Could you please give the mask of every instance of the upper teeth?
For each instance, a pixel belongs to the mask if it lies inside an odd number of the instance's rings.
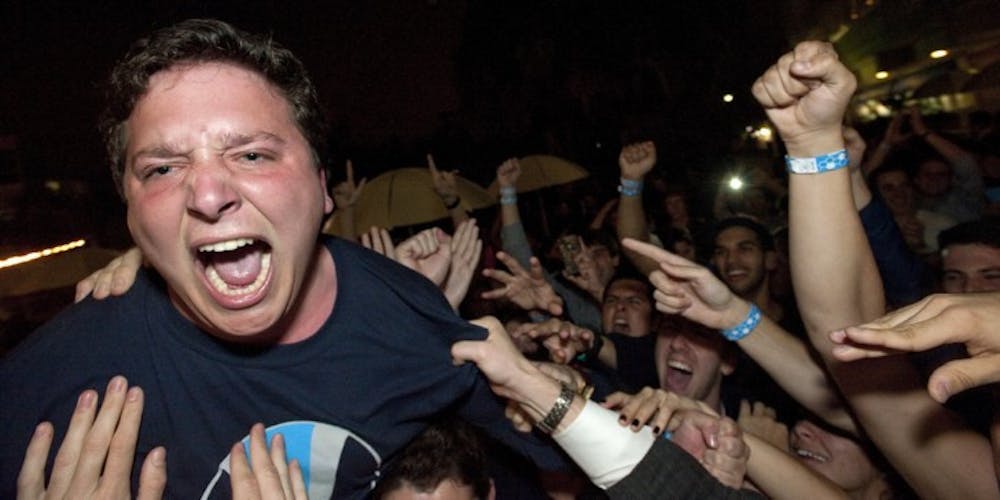
[[[826,462],[828,459],[824,456],[814,452],[804,449],[797,448],[793,451],[799,456],[809,458],[822,462]]]
[[[203,252],[223,252],[230,251],[249,245],[253,244],[254,240],[249,238],[239,238],[231,240],[209,244],[198,247],[198,251]]]
[[[677,361],[668,361],[668,366],[675,369],[681,370],[687,372],[692,372],[691,368],[687,365],[681,362]]]

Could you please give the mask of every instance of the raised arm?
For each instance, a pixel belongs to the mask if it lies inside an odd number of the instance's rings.
[[[750,310],[750,303],[736,296],[708,269],[650,244],[627,239],[623,243],[624,247],[658,263],[658,269],[650,274],[650,280],[656,288],[654,294],[657,310],[669,314],[678,314],[708,327],[720,330],[731,329],[745,320]],[[854,424],[823,370],[816,362],[805,344],[765,315],[761,315],[760,321],[752,332],[735,340],[741,349],[764,369],[776,382],[802,405],[836,427],[856,433]]]
[[[855,86],[854,76],[841,64],[829,43],[804,42],[784,56],[755,82],[752,90],[785,142],[792,171],[819,171],[823,173],[798,173],[791,175],[789,216],[792,275],[801,314],[811,340],[863,426],[888,459],[922,496],[937,498],[995,498],[998,494],[988,442],[965,428],[955,417],[926,395],[913,368],[904,361],[871,360],[849,367],[833,358],[827,332],[882,316],[884,304],[878,274],[852,199],[844,149],[841,120]]]
[[[431,154],[427,154],[428,169],[432,179],[434,189],[441,199],[445,207],[448,211],[453,223],[453,227],[457,228],[460,224],[470,217],[462,205],[458,191],[456,179],[457,171],[443,171],[438,169]]]
[[[346,160],[346,180],[333,187],[332,194],[335,204],[335,214],[328,219],[323,228],[323,233],[334,234],[353,242],[358,242],[355,220],[354,207],[358,200],[366,183],[366,178],[361,179],[360,183],[355,183],[353,165],[351,160]],[[339,228],[334,226],[339,223]]]
[[[618,216],[617,231],[619,239],[628,237],[641,241],[651,241],[642,201],[643,180],[648,173],[655,165],[657,160],[655,143],[651,141],[640,142],[623,147],[618,160],[621,178],[620,195],[618,206]],[[641,272],[647,274],[656,269],[656,263],[647,258],[626,250],[626,255]]]

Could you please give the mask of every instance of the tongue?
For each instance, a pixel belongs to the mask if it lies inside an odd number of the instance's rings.
[[[667,373],[666,382],[670,390],[683,395],[692,376],[691,374],[683,371],[667,367]]]
[[[213,253],[210,258],[212,266],[223,281],[232,287],[236,288],[246,286],[254,282],[261,269],[261,250],[256,244],[232,251]]]

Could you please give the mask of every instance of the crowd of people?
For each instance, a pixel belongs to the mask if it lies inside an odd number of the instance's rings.
[[[518,205],[520,165],[513,157],[496,168],[499,208],[488,232],[462,207],[454,173],[427,165],[451,223],[397,239],[385,228],[353,228],[354,206],[365,189],[349,162],[339,183],[324,159],[326,131],[315,91],[298,59],[274,41],[213,20],[188,20],[138,40],[112,72],[102,129],[136,246],[79,285],[76,303],[0,361],[0,418],[8,427],[0,442],[0,496],[14,498],[113,496],[201,498],[552,498],[998,498],[1000,427],[995,425],[993,382],[1000,381],[1000,278],[1000,224],[990,186],[996,183],[996,148],[968,146],[928,127],[918,110],[900,110],[874,148],[843,121],[856,81],[829,44],[803,41],[764,72],[751,88],[784,144],[787,177],[756,168],[743,191],[721,190],[711,203],[698,203],[690,190],[653,178],[659,156],[652,140],[624,146],[618,159],[620,178],[593,219],[534,234],[536,215]],[[325,235],[333,211],[347,224],[340,236]],[[988,131],[978,140],[996,145]]]

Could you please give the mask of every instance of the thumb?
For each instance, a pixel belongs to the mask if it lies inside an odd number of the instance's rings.
[[[1000,367],[997,356],[982,356],[948,362],[934,371],[928,381],[928,392],[937,402],[944,403],[953,395],[966,390],[986,384],[1000,381]]]
[[[477,350],[476,344],[480,343],[480,341],[463,340],[453,343],[451,349],[451,353],[453,365],[459,366],[467,362],[475,362]]]

